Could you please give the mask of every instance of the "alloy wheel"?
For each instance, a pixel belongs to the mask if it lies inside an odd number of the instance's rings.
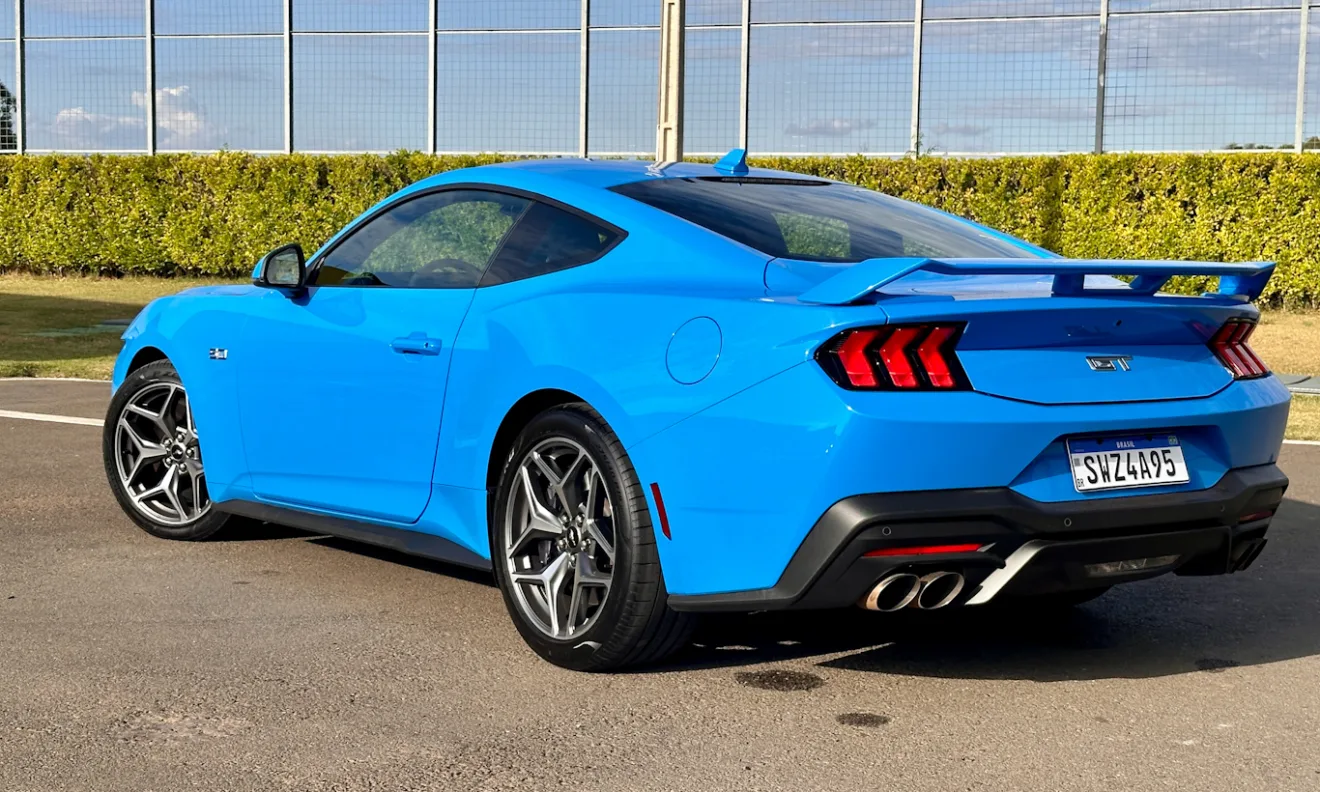
[[[134,508],[153,522],[167,526],[182,526],[193,522],[207,514],[212,506],[207,491],[196,427],[184,388],[176,383],[157,382],[146,386],[133,395],[120,414],[115,431],[115,461],[120,480]]]
[[[573,640],[591,628],[607,600],[613,579],[615,544],[612,503],[597,463],[581,445],[562,436],[543,440],[525,454],[515,471],[515,480],[509,494],[503,529],[504,556],[514,600],[527,621],[553,640]]]

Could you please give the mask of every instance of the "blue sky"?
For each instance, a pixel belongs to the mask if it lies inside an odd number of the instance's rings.
[[[1112,0],[1105,144],[1112,149],[1204,149],[1236,143],[1287,144],[1293,139],[1299,22],[1296,0]],[[924,0],[922,146],[945,153],[1089,150],[1094,136],[1099,0]],[[752,0],[750,127],[753,152],[898,153],[909,147],[914,0]],[[572,152],[578,139],[579,0],[439,0],[437,149]],[[305,150],[420,149],[426,147],[427,0],[294,0],[294,147]],[[164,150],[280,149],[284,134],[281,0],[156,0],[158,143]],[[140,150],[146,145],[142,0],[27,0],[28,146],[56,150]],[[654,144],[658,31],[610,28],[655,26],[660,0],[592,0],[589,133],[594,152],[648,152]],[[689,0],[689,31],[687,67],[687,149],[716,153],[737,140],[741,0]],[[0,2],[0,82],[13,82],[13,6]],[[1315,57],[1308,82],[1308,134],[1320,134],[1320,68]],[[1233,14],[1132,14],[1224,8],[1257,9]],[[1311,50],[1320,54],[1320,16],[1312,14]],[[89,35],[127,39],[68,40]]]

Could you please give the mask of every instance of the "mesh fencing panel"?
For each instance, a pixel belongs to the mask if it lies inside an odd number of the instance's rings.
[[[649,155],[655,146],[660,0],[590,0],[588,118],[581,119],[581,0],[292,0],[293,62],[284,63],[285,0],[154,0],[155,90],[148,96],[146,6],[143,0],[24,0],[26,119],[18,123],[14,1],[0,2],[0,151],[15,151],[21,125],[28,151],[145,150],[147,108],[155,107],[155,139],[160,150],[283,150],[285,115],[291,113],[295,150],[340,151],[411,149],[565,155],[577,151],[584,122],[591,154]],[[1103,113],[1096,117],[1102,0],[923,0],[917,144],[922,153],[975,154],[1091,151],[1099,133],[1104,150],[1186,151],[1294,147],[1299,89],[1305,101],[1302,136],[1320,150],[1320,9],[1302,31],[1300,0],[1110,0]],[[915,0],[751,0],[747,107],[752,153],[899,155],[912,147]],[[684,151],[693,155],[721,154],[738,141],[743,78],[743,0],[687,0]],[[1298,54],[1304,36],[1309,47],[1305,86],[1298,87]],[[285,96],[285,72],[294,73],[292,96]]]
[[[580,33],[572,32],[441,33],[437,40],[437,151],[495,151],[513,153],[571,153],[577,151],[579,131]]]
[[[1292,147],[1294,134],[1300,16],[1297,10],[1221,13],[1127,14],[1110,17],[1103,146],[1108,150],[1189,150]]]
[[[1309,28],[1307,44],[1307,56],[1304,98],[1303,148],[1307,151],[1320,151],[1320,4],[1311,6],[1309,13]]]
[[[29,149],[61,151],[143,151],[146,147],[145,39],[96,40],[30,40],[26,42],[26,142]]]
[[[754,26],[751,32],[751,68],[749,110],[749,146],[754,152],[898,154],[907,150],[910,144],[913,26],[907,23],[890,24]]]
[[[684,73],[684,152],[689,155],[706,155],[723,154],[738,143],[739,125],[741,49],[741,32],[739,28],[720,27],[689,30],[686,35]]]
[[[24,0],[26,37],[68,37],[145,36],[145,4],[140,0]]]
[[[303,32],[380,32],[425,31],[429,24],[429,0],[357,0],[350,2],[343,0],[296,0],[293,4],[293,30]]]
[[[616,154],[645,155],[655,151],[657,117],[659,34],[658,28],[637,30],[591,30],[589,42],[589,97],[588,127],[589,151],[593,154]]]
[[[1038,17],[1061,17],[1087,15],[1098,16],[1101,11],[1101,0],[924,0],[924,15],[927,20],[938,19],[966,19]]]
[[[1094,144],[1099,18],[1079,18],[927,23],[923,39],[920,149],[933,153],[1054,152],[1085,150]]]
[[[296,149],[311,151],[389,151],[401,149],[421,150],[427,145],[427,35],[345,35],[297,34],[293,42],[293,142]]]
[[[156,127],[158,149],[165,151],[210,151],[222,149],[277,151],[284,147],[283,39],[276,37],[235,37],[213,38],[157,38]]]
[[[15,54],[16,46],[14,40],[0,40],[0,152],[15,152],[18,146],[17,131],[17,112],[15,73],[16,69]]]
[[[481,30],[501,31],[512,30],[563,30],[580,28],[581,0],[486,0],[482,2],[438,2],[437,7],[437,25],[439,29],[460,31]]]
[[[226,0],[222,2],[200,3],[195,0],[154,0],[155,32],[159,35],[190,35],[280,33],[283,29],[283,0]]]

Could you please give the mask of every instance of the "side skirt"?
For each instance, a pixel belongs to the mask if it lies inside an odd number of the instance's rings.
[[[407,554],[485,571],[493,569],[490,561],[451,541],[431,534],[334,516],[312,513],[250,501],[231,500],[214,504],[213,508],[221,512],[388,548]]]

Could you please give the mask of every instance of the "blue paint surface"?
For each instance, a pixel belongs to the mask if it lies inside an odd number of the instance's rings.
[[[301,296],[250,286],[207,287],[154,301],[130,324],[114,375],[117,388],[143,350],[160,350],[175,364],[191,397],[213,499],[262,501],[435,534],[488,557],[487,494],[495,433],[518,400],[540,391],[563,391],[595,408],[624,443],[643,486],[661,484],[674,538],[659,545],[666,583],[673,593],[696,594],[771,587],[821,513],[843,497],[866,493],[1005,486],[1044,502],[1132,496],[1131,492],[1076,493],[1065,446],[1070,438],[1168,432],[1180,438],[1191,481],[1142,492],[1190,492],[1212,486],[1230,469],[1270,463],[1277,457],[1288,413],[1288,391],[1273,377],[1235,382],[1205,345],[1226,319],[1258,315],[1240,296],[1173,297],[1140,293],[1055,293],[1049,272],[1088,270],[1022,244],[1023,255],[1039,255],[1041,263],[1015,263],[1002,273],[916,271],[873,290],[846,265],[795,268],[605,188],[634,180],[720,176],[710,165],[677,164],[658,174],[639,162],[522,161],[450,172],[424,180],[387,200],[457,184],[482,184],[550,197],[626,231],[623,241],[594,263],[519,281],[472,289],[311,288]],[[972,384],[969,391],[904,393],[843,390],[813,360],[818,349],[845,328],[941,320],[966,324],[957,352]],[[436,355],[400,355],[390,344],[418,333],[437,342]],[[1096,373],[1085,366],[1087,355],[1127,355],[1130,371]],[[815,304],[797,298],[810,288],[832,299]],[[227,360],[210,360],[212,347],[229,349]],[[751,177],[788,175],[752,168]]]

